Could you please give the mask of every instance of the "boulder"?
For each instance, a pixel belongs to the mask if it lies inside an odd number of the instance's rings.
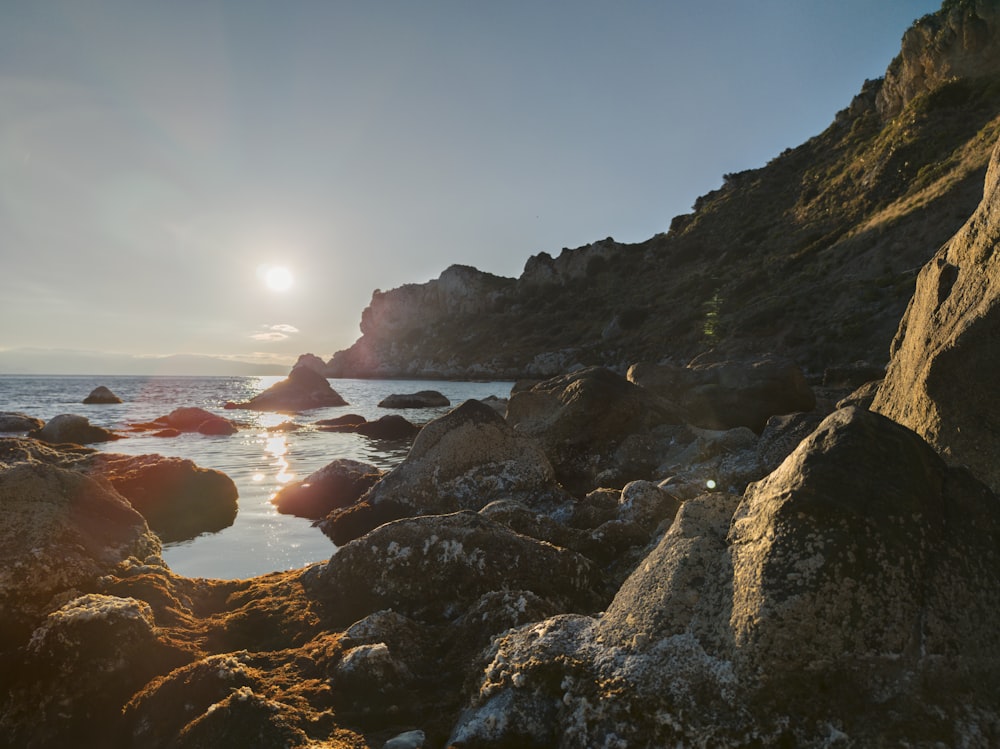
[[[817,405],[815,397],[800,369],[791,361],[777,357],[767,357],[757,360],[720,362],[682,367],[666,364],[635,364],[628,371],[629,380],[676,403],[687,423],[704,429],[723,430],[743,426],[760,434],[769,416],[811,410]]]
[[[239,403],[227,403],[226,408],[287,412],[295,412],[317,408],[347,405],[346,401],[331,387],[329,382],[324,376],[308,366],[298,366],[293,368],[287,378],[276,383],[247,402]]]
[[[106,453],[99,453],[80,463],[78,467],[89,475],[106,480],[140,512],[150,527],[165,542],[187,540],[203,533],[216,532],[232,525],[237,515],[238,493],[234,482],[225,474],[217,470],[202,468],[186,459],[149,455],[134,456]]]
[[[389,414],[373,421],[365,422],[353,428],[354,432],[373,439],[392,440],[397,441],[411,439],[420,431],[420,427],[413,424],[399,415]]]
[[[483,674],[469,706],[451,733],[455,746],[712,746],[716,747],[878,745],[988,745],[1000,722],[995,694],[1000,681],[1000,634],[992,624],[992,613],[1000,603],[1000,561],[995,540],[1000,529],[1000,500],[964,470],[949,468],[917,435],[876,414],[851,407],[832,414],[768,477],[750,487],[742,499],[722,491],[685,501],[669,531],[629,578],[601,617],[560,616],[500,635],[486,653]]]
[[[967,222],[919,273],[916,288],[891,347],[890,363],[871,408],[916,431],[950,462],[965,465],[996,491],[1000,491],[1000,392],[996,386],[996,376],[1000,362],[1000,349],[995,345],[1000,332],[1000,259],[996,251],[995,238],[1000,230],[1000,143],[995,146],[987,174],[983,201]]]
[[[614,467],[616,450],[626,438],[661,424],[679,423],[680,419],[671,404],[605,368],[593,367],[535,384],[525,389],[514,389],[507,406],[507,420],[516,431],[536,439],[553,465],[558,479],[569,491],[581,495],[596,487],[596,478],[601,472]],[[649,476],[624,476],[621,481]]]
[[[165,541],[183,540],[207,532],[217,531],[232,524],[237,511],[237,490],[232,480],[222,472],[199,467],[189,460],[152,455],[125,455],[65,444],[50,445],[30,439],[0,438],[0,467],[19,464],[46,465],[72,470],[108,483],[142,514],[150,527]]]
[[[494,499],[506,498],[521,499],[534,506],[556,499],[561,502],[566,497],[555,482],[552,468],[542,451],[533,441],[518,434],[490,407],[476,400],[470,400],[423,427],[417,436],[405,460],[389,472],[363,497],[360,505],[340,514],[334,513],[320,523],[320,527],[338,543],[343,542],[344,534],[337,526],[350,520],[354,530],[366,531],[376,526],[360,522],[367,515],[374,522],[410,515],[450,513],[460,509],[478,510]]]
[[[602,601],[592,592],[600,586],[601,574],[593,564],[578,554],[521,536],[473,512],[465,511],[451,514],[409,518],[388,523],[339,549],[326,564],[310,568],[302,579],[310,596],[329,603],[331,622],[346,625],[376,611],[389,608],[404,616],[434,622],[454,619],[487,592],[514,589],[527,590],[571,609],[592,611],[600,607]]]
[[[148,426],[158,429],[161,433],[157,436],[169,436],[162,433],[166,429],[171,429],[186,433],[195,432],[210,435],[229,435],[237,432],[237,426],[230,421],[203,409],[196,407],[179,407],[168,414],[157,418]]]
[[[122,399],[105,386],[97,386],[83,401],[84,404],[118,404],[122,403]]]
[[[426,390],[410,394],[393,394],[380,401],[378,407],[398,409],[447,407],[451,405],[450,400],[438,391]]]
[[[40,419],[17,412],[0,412],[0,433],[23,432],[27,432],[39,429],[44,425],[44,421]]]
[[[11,746],[107,746],[107,730],[119,719],[122,707],[134,692],[156,675],[181,664],[186,656],[160,641],[150,604],[136,599],[96,594],[88,594],[73,599],[48,615],[32,636],[26,648],[21,672],[32,677],[14,683],[4,706],[5,741]]]
[[[110,430],[90,424],[89,419],[83,416],[71,414],[62,414],[52,418],[42,427],[29,433],[29,437],[52,443],[86,444],[116,440],[122,438]]]
[[[23,641],[45,615],[73,597],[57,600],[69,591],[93,590],[98,578],[109,573],[119,562],[133,555],[141,559],[160,553],[160,542],[150,531],[144,519],[121,495],[106,484],[75,471],[36,462],[22,462],[0,467],[0,507],[4,520],[0,527],[0,556],[5,560],[0,575],[0,642],[7,646]]]
[[[327,419],[316,420],[315,426],[326,427],[353,427],[364,423],[367,421],[365,417],[357,414],[345,414],[341,416]]]
[[[271,501],[280,513],[313,519],[322,518],[335,509],[346,507],[352,504],[381,478],[382,471],[370,464],[347,459],[336,459],[308,476],[303,481],[291,483],[279,489]]]

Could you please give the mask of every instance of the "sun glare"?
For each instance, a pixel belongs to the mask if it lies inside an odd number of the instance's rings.
[[[269,290],[277,292],[283,292],[288,290],[292,287],[294,280],[292,273],[286,266],[275,265],[267,266],[263,271],[263,279],[266,286]]]

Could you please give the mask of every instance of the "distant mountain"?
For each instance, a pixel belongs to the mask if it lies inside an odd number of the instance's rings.
[[[724,176],[722,187],[696,200],[693,213],[673,218],[668,231],[639,244],[620,244],[610,238],[576,249],[531,257],[519,279],[501,278],[464,266],[449,267],[438,279],[374,294],[361,320],[362,338],[325,364],[328,376],[512,377],[555,374],[577,365],[603,364],[622,369],[639,360],[684,362],[709,351],[713,357],[750,356],[767,351],[790,356],[811,372],[862,359],[882,366],[920,268],[971,214],[979,202],[989,155],[1000,134],[1000,8],[999,0],[946,0],[941,10],[917,21],[904,35],[901,50],[882,79],[865,82],[859,94],[823,133],[779,155],[764,167]]]
[[[32,348],[0,349],[0,374],[75,374],[118,375],[179,375],[222,376],[285,375],[289,368],[283,365],[263,364],[240,360],[198,355],[175,355],[160,357],[143,357],[111,353],[88,351]]]

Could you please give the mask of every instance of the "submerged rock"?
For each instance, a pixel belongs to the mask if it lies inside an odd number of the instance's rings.
[[[401,409],[446,407],[451,405],[450,400],[438,391],[426,390],[410,394],[393,394],[380,401],[378,407]]]
[[[105,386],[97,386],[83,401],[84,404],[118,404],[122,403],[122,399]]]
[[[148,424],[133,424],[133,428],[139,430],[156,430],[155,436],[165,437],[170,436],[176,436],[181,433],[197,433],[223,436],[236,433],[239,429],[230,421],[199,407],[179,407],[168,414],[157,418]]]
[[[247,402],[239,403],[228,402],[225,408],[286,412],[294,412],[324,407],[342,406],[347,405],[346,401],[332,388],[325,377],[307,365],[294,367],[287,378],[276,383]]]
[[[29,433],[29,437],[56,444],[60,443],[85,444],[117,440],[122,437],[107,429],[92,425],[86,417],[72,414],[62,414],[52,418],[41,428]]]

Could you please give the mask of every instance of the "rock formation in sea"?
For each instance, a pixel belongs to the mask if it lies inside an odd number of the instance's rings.
[[[87,417],[74,414],[60,414],[50,419],[40,428],[29,432],[29,436],[50,443],[61,443],[84,444],[103,442],[116,440],[122,438],[118,434],[103,427],[92,425]]]
[[[1000,552],[1000,499],[995,492],[994,315],[998,300],[993,263],[1000,137],[992,136],[994,154],[980,208],[935,256],[929,249],[943,228],[911,235],[928,258],[897,334],[884,382],[871,385],[879,365],[847,358],[805,390],[795,370],[745,351],[724,351],[683,366],[632,369],[634,383],[609,368],[581,368],[514,388],[504,417],[492,406],[470,400],[424,426],[404,461],[368,489],[356,503],[322,521],[341,547],[310,567],[243,580],[190,579],[174,574],[160,557],[160,540],[114,483],[84,469],[99,462],[95,449],[0,438],[0,713],[1,740],[16,747],[287,747],[291,749],[467,749],[709,746],[724,749],[777,746],[817,749],[842,746],[983,747],[1000,745]],[[941,12],[918,22],[892,71],[900,109],[889,121],[876,83],[840,119],[850,130],[905,125],[919,141],[919,114],[934,118],[964,95],[960,108],[984,106],[998,81],[959,82],[929,68],[965,69],[967,53],[992,60],[1000,2],[948,0]],[[875,149],[889,160],[856,173],[853,190],[884,210],[864,242],[898,222],[917,228],[890,189],[907,162]],[[680,243],[687,228],[745,244],[717,202],[740,203],[746,187],[773,174],[731,175],[732,189],[673,227]],[[956,210],[962,162],[974,175],[983,145],[964,144],[951,167],[919,178],[941,201],[918,210]],[[863,277],[870,259],[851,226],[832,239],[803,244],[781,269],[803,273],[841,241],[854,242],[853,269]],[[475,311],[491,282],[466,271],[449,275],[446,303]],[[795,184],[817,202],[834,199],[824,191],[844,177],[831,151],[812,182]],[[563,280],[576,264],[536,262],[532,277]],[[592,250],[582,274],[615,260],[615,246]],[[978,128],[990,110],[951,125]],[[833,279],[829,304],[846,303]],[[874,342],[888,323],[872,319]]]
[[[122,403],[122,399],[105,386],[101,385],[94,389],[83,401],[84,404],[118,404]]]
[[[296,412],[316,408],[347,405],[346,401],[331,387],[326,377],[308,366],[298,366],[293,368],[287,378],[278,382],[245,403],[226,403],[226,409],[245,409],[265,411]]]

